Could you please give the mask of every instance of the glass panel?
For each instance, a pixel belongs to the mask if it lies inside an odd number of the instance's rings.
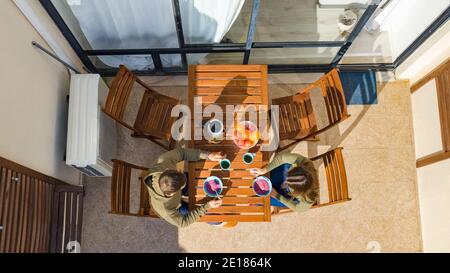
[[[103,1],[97,0],[93,1],[79,0],[52,0],[52,2],[74,35],[85,50],[94,49],[128,49],[151,48],[179,48],[174,19],[172,1],[148,0],[135,0],[131,1],[113,0]]]
[[[254,64],[330,64],[336,55],[340,48],[336,47],[337,48],[285,48],[257,49],[252,49],[249,61],[249,63]]]
[[[391,1],[385,9],[376,17],[376,21],[381,24],[380,29],[389,32],[390,42],[392,46],[392,55],[393,59],[397,59],[438,17],[449,7],[450,1],[446,0],[441,1]],[[380,30],[376,29],[375,33]]]
[[[449,5],[449,1],[435,1],[431,4],[426,1],[415,1],[413,5],[407,1],[391,1],[376,15],[374,24],[368,23],[365,29],[363,29],[345,55],[341,62],[342,64],[363,63],[392,63],[426,30]],[[435,35],[439,35],[439,29]]]
[[[236,0],[179,0],[185,43],[190,44],[232,43],[241,43],[246,41],[252,6],[252,1]]]
[[[392,57],[389,33],[387,31],[383,31],[376,34],[371,34],[363,30],[358,36],[354,42],[341,60],[341,64],[352,64],[375,63],[391,63],[395,60]]]
[[[105,56],[91,56],[89,57],[93,63],[96,68],[102,69],[113,68],[117,68],[123,64],[128,68],[132,70],[138,70],[143,71],[150,70],[154,70],[154,63],[151,55],[115,55],[111,56],[107,55]],[[163,69],[166,68],[182,68],[182,60],[180,54],[161,54],[160,57]]]
[[[182,58],[180,54],[161,54],[160,56],[163,69],[166,68],[182,68],[183,66],[182,62]]]
[[[153,70],[154,68],[153,60],[151,55],[129,55],[111,56],[105,55],[107,56],[91,56],[89,57],[92,62],[96,68],[100,69],[104,69],[117,68],[122,64],[126,66],[131,70],[143,70],[141,71],[149,70]]]
[[[188,62],[188,64],[241,64],[243,63],[244,53],[242,52],[231,52],[227,53],[221,53],[199,54],[187,54]]]
[[[337,1],[313,0],[283,0],[279,1],[265,0],[261,0],[260,10],[257,20],[254,42],[282,42],[311,41],[344,41],[351,30],[363,13],[368,0],[338,1],[342,4],[337,5],[332,3]],[[346,25],[338,24],[340,17]],[[345,14],[345,18],[342,17],[347,8],[352,8]]]

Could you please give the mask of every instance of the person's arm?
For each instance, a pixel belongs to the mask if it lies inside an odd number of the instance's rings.
[[[296,202],[294,198],[287,198],[277,193],[275,194],[274,194],[271,196],[277,199],[287,207],[292,210],[296,212],[302,212],[307,210],[311,208],[313,204],[308,202],[297,199],[297,201]]]
[[[283,164],[289,164],[293,165],[300,166],[305,159],[305,157],[299,154],[292,153],[288,152],[284,152],[276,155],[272,161],[270,162],[266,168],[267,172],[269,172],[279,166]]]
[[[169,216],[174,224],[178,227],[183,228],[188,226],[198,221],[198,219],[202,216],[206,214],[206,212],[210,207],[209,202],[198,207],[191,211],[186,215],[182,215],[178,210],[174,210]]]
[[[209,153],[207,152],[195,149],[191,149],[179,147],[175,149],[167,152],[160,156],[157,161],[157,164],[169,165],[174,165],[182,161],[195,161],[204,160],[208,158]]]

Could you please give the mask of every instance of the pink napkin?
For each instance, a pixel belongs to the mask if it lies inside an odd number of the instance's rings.
[[[259,188],[260,189],[265,192],[267,192],[269,190],[269,186],[267,182],[263,179],[258,179],[256,182],[256,183]]]
[[[211,193],[218,192],[220,189],[220,185],[213,180],[211,180],[207,182],[209,186],[210,190],[211,188]]]
[[[220,185],[213,180],[214,181],[209,181],[210,184],[211,182],[211,189],[212,191],[216,191],[220,190]]]

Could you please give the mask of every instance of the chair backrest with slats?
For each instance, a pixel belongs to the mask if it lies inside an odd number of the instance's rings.
[[[272,103],[279,106],[279,132],[280,140],[302,139],[313,134],[317,131],[317,127],[316,118],[312,107],[310,95],[309,93],[302,93],[292,96],[274,99],[273,99]]]
[[[312,158],[312,161],[322,161],[324,165],[326,179],[327,183],[328,193],[328,202],[326,203],[318,204],[317,207],[329,205],[342,202],[351,200],[349,197],[348,189],[347,178],[343,156],[342,152],[343,148],[340,147],[319,156]]]
[[[119,71],[113,81],[108,94],[105,105],[102,110],[106,114],[122,125],[134,132],[133,136],[140,137],[145,137],[151,140],[157,139],[168,140],[169,142],[168,148],[173,146],[175,142],[171,138],[171,128],[176,119],[170,115],[174,106],[178,105],[181,102],[177,99],[160,94],[155,91],[133,73],[127,69],[124,65],[121,65]],[[124,114],[131,91],[135,83],[143,87],[145,91],[135,121],[133,125],[127,123],[124,119]],[[157,144],[161,145],[158,141]]]
[[[124,66],[121,64],[119,71],[113,81],[109,90],[105,105],[102,110],[106,114],[116,121],[129,129],[133,130],[133,128],[123,120],[125,110],[131,91],[136,80],[136,76]]]
[[[311,159],[313,161],[323,162],[324,166],[326,180],[328,192],[328,202],[315,204],[312,208],[317,208],[331,205],[340,203],[352,200],[349,196],[348,190],[347,177],[342,152],[343,148],[340,147],[328,152],[318,156]],[[277,208],[274,213],[275,215],[293,212],[292,210],[284,208]]]
[[[174,107],[180,103],[179,99],[172,98],[158,93],[152,90],[146,90],[142,100],[134,126],[134,127],[139,133],[162,139],[171,140],[171,129],[172,125],[175,121],[175,117],[171,117],[171,112]]]
[[[295,95],[281,98],[273,99],[272,104],[280,106],[280,140],[301,140],[312,137],[319,134],[336,125],[349,117],[344,93],[338,70],[334,69]],[[328,119],[328,123],[322,128],[317,128],[315,112],[312,106],[310,94],[316,87],[321,89],[326,109]]]
[[[131,178],[133,170],[143,171],[147,170],[147,168],[135,165],[119,160],[113,159],[113,170],[111,182],[111,209],[110,213],[113,214],[148,217],[157,217],[154,212],[150,208],[149,195],[146,187],[141,178],[139,176],[140,192],[140,204],[138,212],[130,212],[131,186]]]
[[[342,84],[340,78],[339,73],[337,69],[334,69],[319,80],[317,84],[320,84],[322,90],[322,94],[324,98],[328,117],[329,125],[323,129],[325,130],[335,125],[341,121],[349,117],[347,110],[347,106],[344,92]]]

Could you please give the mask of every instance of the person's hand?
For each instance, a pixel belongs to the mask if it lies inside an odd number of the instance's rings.
[[[221,206],[222,204],[222,200],[220,199],[215,199],[208,202],[208,203],[211,208],[217,208]]]
[[[267,173],[267,169],[265,168],[251,168],[250,171],[251,174],[255,176],[260,176]]]
[[[219,162],[220,161],[225,158],[225,155],[223,153],[219,152],[213,152],[208,155],[208,159],[211,161]]]

